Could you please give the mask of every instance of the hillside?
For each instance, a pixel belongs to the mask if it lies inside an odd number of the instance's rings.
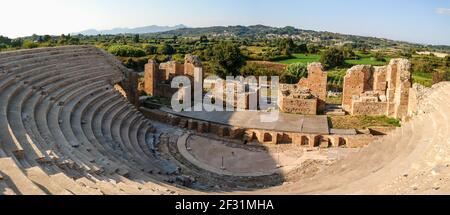
[[[352,35],[341,34],[323,31],[316,31],[300,29],[292,27],[286,27],[280,28],[261,25],[245,26],[241,26],[219,26],[196,28],[182,28],[168,31],[149,34],[149,36],[168,37],[172,37],[176,36],[181,37],[198,37],[204,35],[212,37],[225,38],[271,39],[276,38],[283,38],[290,37],[294,39],[306,42],[314,42],[326,45],[330,45],[350,43],[367,46],[375,48],[427,48],[438,51],[442,51],[450,53],[450,46],[441,45],[439,46],[416,44],[412,43],[381,38]]]

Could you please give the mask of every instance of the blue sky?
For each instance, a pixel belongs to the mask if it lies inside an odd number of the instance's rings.
[[[325,31],[370,36],[374,36],[421,43],[450,45],[450,0],[313,0],[186,0],[129,0],[125,1],[113,0],[15,0],[2,2],[2,11],[0,15],[0,35],[14,37],[35,34],[58,34],[82,31],[90,28],[103,29],[108,29],[116,27],[138,27],[148,25],[170,25],[183,24],[194,27],[200,27],[218,25],[246,25],[261,24],[275,26],[292,26],[304,29]]]

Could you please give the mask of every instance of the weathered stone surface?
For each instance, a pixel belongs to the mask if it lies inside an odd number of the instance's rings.
[[[391,117],[402,119],[408,115],[409,107],[409,93],[411,86],[411,76],[410,72],[411,65],[407,59],[392,59],[389,65],[384,67],[374,67],[367,65],[362,65],[356,66],[350,69],[344,79],[343,105],[343,109],[348,112],[355,115],[385,115]]]
[[[202,65],[200,60],[198,57],[190,55],[186,55],[184,64],[175,61],[171,61],[159,64],[153,60],[149,60],[149,62],[145,65],[144,80],[144,90],[147,94],[155,96],[159,96],[170,97],[178,90],[171,88],[170,83],[174,77],[184,75],[190,78],[192,83],[194,79],[194,74],[197,69],[202,69]]]

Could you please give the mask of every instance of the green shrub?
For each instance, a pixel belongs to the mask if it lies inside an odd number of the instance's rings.
[[[23,43],[22,47],[26,49],[30,49],[37,48],[39,45],[38,44],[30,40],[25,40]]]
[[[284,83],[294,84],[299,82],[301,78],[307,77],[308,73],[307,69],[307,65],[303,63],[293,63],[286,67],[285,71],[282,74],[280,78],[280,80],[283,84]]]
[[[108,52],[109,52],[117,56],[124,57],[142,57],[146,55],[145,51],[143,49],[127,45],[114,45],[110,47],[109,46]]]

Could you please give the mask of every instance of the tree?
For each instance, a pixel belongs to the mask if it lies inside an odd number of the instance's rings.
[[[143,44],[143,48],[147,55],[153,55],[157,53],[157,47],[149,44],[145,44],[144,46]]]
[[[383,54],[384,53],[378,52],[377,51],[374,55],[375,60],[378,61],[382,62],[386,62],[386,60]]]
[[[21,39],[14,39],[13,41],[12,39],[10,46],[11,44],[11,47],[17,48],[22,47],[23,43],[23,40]]]
[[[303,43],[301,44],[299,44],[296,48],[296,52],[301,53],[307,53],[308,51],[308,49],[307,44]]]
[[[7,37],[5,37],[0,35],[0,44],[10,45],[9,44],[11,43],[11,39],[10,39]]]
[[[235,76],[239,75],[239,71],[241,67],[245,64],[245,59],[241,53],[239,45],[236,44],[230,41],[221,41],[221,42],[213,46],[210,51],[212,64],[216,71],[216,74],[223,78],[226,76]]]
[[[444,58],[445,66],[450,68],[450,55],[448,55]]]
[[[294,42],[291,38],[287,38],[289,39],[283,39],[279,41],[278,47],[281,51],[283,55],[289,56],[290,55],[296,50],[296,46]]]
[[[324,67],[326,69],[330,69],[335,68],[335,67],[344,65],[345,61],[345,59],[343,51],[337,48],[333,47],[326,50],[322,55],[320,59],[320,61]]]
[[[140,38],[139,34],[135,34],[137,35],[134,35],[133,40],[134,43],[139,43],[140,42]]]
[[[164,43],[160,45],[159,45],[157,49],[157,53],[163,55],[171,55],[176,53],[176,51],[171,45]]]
[[[44,42],[48,42],[53,38],[49,35],[44,35],[43,40]]]
[[[315,54],[319,52],[320,48],[318,45],[312,43],[308,43],[310,44],[307,44],[307,52],[311,54]]]
[[[343,53],[345,59],[351,59],[355,57],[356,55],[353,50],[352,46],[346,45],[341,48],[341,49]]]
[[[200,42],[203,43],[208,43],[209,42],[207,36],[203,35],[200,37]]]

